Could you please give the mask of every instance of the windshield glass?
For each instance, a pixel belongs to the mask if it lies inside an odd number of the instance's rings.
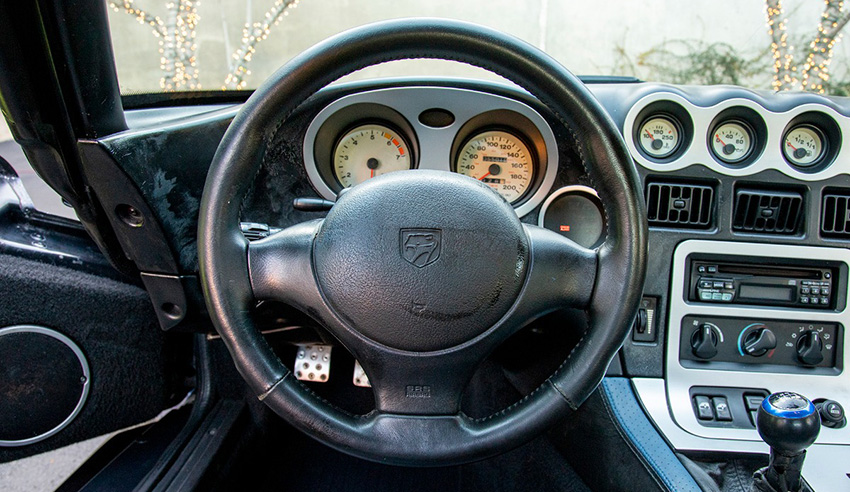
[[[396,0],[107,0],[119,81],[123,94],[208,90],[252,90],[290,58],[323,39],[349,28],[383,19],[420,16],[460,19],[486,25],[519,37],[549,53],[577,75],[633,76],[643,80],[684,84],[736,84],[758,89],[802,90],[846,96],[850,90],[850,75],[847,70],[850,47],[839,39],[850,17],[841,0],[748,1],[614,0],[478,0],[474,1],[440,0],[400,2]],[[408,75],[452,75],[488,77],[484,72],[449,62],[420,61],[391,63],[368,69],[357,77]]]

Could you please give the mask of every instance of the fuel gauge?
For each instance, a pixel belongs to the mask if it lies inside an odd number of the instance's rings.
[[[749,156],[753,149],[753,141],[751,132],[748,126],[736,121],[727,121],[717,126],[711,136],[711,149],[714,156],[722,162],[732,164],[741,162]]]
[[[790,164],[800,167],[810,167],[818,163],[825,152],[824,139],[819,129],[809,125],[798,125],[790,130],[785,136],[783,142],[783,153]]]

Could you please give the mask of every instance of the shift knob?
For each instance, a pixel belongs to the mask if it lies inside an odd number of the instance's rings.
[[[819,433],[821,424],[819,415],[814,405],[806,398],[796,393],[790,392],[780,392],[769,395],[758,409],[757,420],[758,431],[763,440],[777,453],[789,457],[801,454],[815,441]]]

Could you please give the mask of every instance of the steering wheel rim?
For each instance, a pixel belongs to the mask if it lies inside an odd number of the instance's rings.
[[[376,23],[344,32],[311,48],[282,67],[249,98],[224,135],[209,170],[201,204],[198,239],[201,281],[209,312],[242,377],[263,402],[297,428],[336,449],[371,460],[396,464],[430,466],[457,464],[490,456],[524,443],[580,405],[597,386],[627,333],[640,299],[646,268],[646,222],[638,179],[622,137],[601,106],[577,78],[545,53],[515,38],[478,25],[440,19],[405,19]],[[519,296],[493,328],[472,334],[468,343],[415,350],[405,347],[374,352],[374,336],[351,330],[349,319],[324,300],[328,284],[316,279],[314,243],[326,226],[321,220],[302,223],[249,247],[239,228],[240,206],[277,130],[301,102],[331,82],[354,71],[383,62],[414,58],[429,58],[459,61],[490,70],[520,85],[546,105],[568,129],[604,206],[607,228],[606,242],[588,256],[588,251],[544,229],[523,225],[518,233],[508,223],[505,230],[527,241]],[[412,352],[415,356],[392,360],[419,361],[437,353],[445,361],[463,366],[470,346],[478,347],[476,356],[486,355],[501,338],[520,326],[520,318],[564,306],[580,306],[588,312],[591,326],[561,366],[546,382],[515,405],[485,419],[471,419],[460,412],[448,413],[456,402],[410,404],[404,395],[382,390],[376,401],[380,410],[366,416],[352,416],[319,399],[285,368],[251,321],[247,313],[258,298],[281,296],[332,330],[354,354],[372,359]],[[431,175],[424,182],[447,180],[445,186],[487,200],[462,178]],[[394,187],[403,190],[409,177],[376,177],[373,193]],[[358,195],[356,186],[337,202],[341,210],[355,210]],[[592,292],[579,292],[587,276],[594,279]],[[372,366],[392,371],[378,361]]]

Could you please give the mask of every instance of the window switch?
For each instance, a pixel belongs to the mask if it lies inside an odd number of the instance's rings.
[[[712,402],[716,416],[717,421],[733,421],[732,417],[726,397],[712,397]]]
[[[760,406],[765,398],[765,395],[758,395],[744,394],[745,404],[748,411],[757,411]]]
[[[714,413],[712,409],[712,406],[707,396],[695,396],[694,398],[696,405],[698,418],[701,420],[714,420]]]

